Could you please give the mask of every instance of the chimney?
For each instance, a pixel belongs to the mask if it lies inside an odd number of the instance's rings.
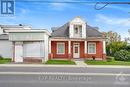
[[[24,26],[21,24],[19,24],[19,26]]]

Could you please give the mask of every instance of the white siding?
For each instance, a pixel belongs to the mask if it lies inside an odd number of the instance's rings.
[[[72,38],[73,38],[74,33],[74,29],[72,28],[74,28],[73,24],[70,24],[69,31],[69,37]]]
[[[32,33],[34,32],[29,33],[23,32],[25,33],[10,33],[9,36],[9,40],[14,41],[35,41],[44,40],[44,33]]]
[[[12,46],[12,42],[11,42],[7,40],[0,40],[0,55],[6,58],[12,58],[13,53]]]

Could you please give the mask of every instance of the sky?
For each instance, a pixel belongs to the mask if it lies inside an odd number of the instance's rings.
[[[86,21],[87,24],[92,26],[95,27],[99,27],[99,31],[104,32],[112,31],[116,32],[121,35],[122,39],[130,36],[128,32],[128,29],[130,29],[130,4],[108,4],[107,6],[100,10],[96,10],[95,8],[95,4],[97,3],[49,3],[39,2],[42,1],[47,1],[60,2],[65,1],[67,2],[71,1],[76,1],[80,2],[84,1],[93,2],[103,1],[114,2],[112,1],[119,2],[126,2],[130,0],[29,0],[23,0],[25,1],[19,0],[15,0],[15,15],[13,16],[0,16],[0,24],[5,25],[14,25],[12,24],[19,25],[17,24],[29,25],[36,29],[47,29],[50,31],[51,31],[51,27],[56,27],[61,26],[67,22],[71,20],[77,16],[79,16]],[[105,4],[98,4],[97,7],[98,8],[103,6]],[[28,1],[30,2],[25,2]]]

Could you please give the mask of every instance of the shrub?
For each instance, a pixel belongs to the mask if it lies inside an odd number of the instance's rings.
[[[114,61],[114,57],[108,56],[106,58],[107,62],[111,62]]]
[[[130,51],[127,55],[127,60],[124,61],[130,61]]]
[[[115,60],[121,61],[125,61],[129,59],[130,56],[128,51],[126,50],[122,50],[118,51],[114,54]]]
[[[128,51],[130,51],[130,45],[128,45],[124,48]]]

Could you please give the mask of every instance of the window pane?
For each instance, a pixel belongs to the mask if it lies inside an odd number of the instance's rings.
[[[64,43],[58,43],[57,48],[57,53],[60,54],[64,54],[65,50]]]
[[[96,53],[96,45],[94,44],[89,44],[88,48],[89,46],[88,53]]]
[[[78,53],[78,47],[75,47],[75,53]]]

